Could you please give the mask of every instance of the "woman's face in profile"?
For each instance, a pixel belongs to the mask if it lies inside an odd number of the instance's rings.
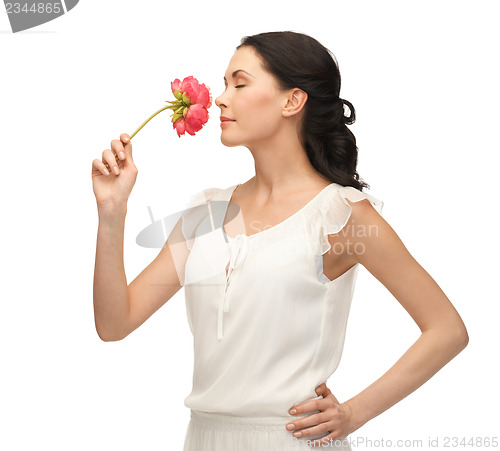
[[[261,67],[261,59],[252,47],[244,46],[234,52],[224,76],[225,91],[215,99],[215,103],[221,110],[220,116],[225,116],[235,121],[221,125],[221,142],[227,146],[250,146],[255,143],[274,137],[282,122],[281,108],[286,105],[286,94],[279,91],[275,78]]]

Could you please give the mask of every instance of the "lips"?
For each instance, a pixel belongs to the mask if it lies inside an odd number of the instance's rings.
[[[220,117],[221,122],[225,122],[227,121],[231,122],[236,120],[223,116]]]

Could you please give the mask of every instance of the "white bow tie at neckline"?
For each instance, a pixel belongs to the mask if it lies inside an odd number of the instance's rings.
[[[223,314],[229,311],[231,295],[231,288],[234,284],[235,278],[239,271],[233,274],[234,269],[240,267],[246,257],[248,249],[247,235],[241,234],[233,238],[228,236],[229,240],[228,246],[229,254],[229,266],[224,289],[224,294],[219,303],[218,318],[218,329],[217,334],[219,342],[223,337]]]

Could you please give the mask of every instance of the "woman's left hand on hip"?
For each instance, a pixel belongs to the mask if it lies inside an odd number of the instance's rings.
[[[286,430],[293,431],[293,435],[298,438],[306,438],[310,436],[320,435],[326,432],[329,434],[319,439],[311,440],[310,444],[314,446],[331,441],[341,440],[351,433],[351,427],[352,421],[350,408],[346,404],[340,403],[324,382],[316,388],[316,393],[324,397],[292,407],[289,412],[292,415],[302,414],[313,411],[321,411],[317,413],[290,421],[286,426]],[[296,412],[291,412],[293,408]],[[300,436],[296,435],[300,432]]]

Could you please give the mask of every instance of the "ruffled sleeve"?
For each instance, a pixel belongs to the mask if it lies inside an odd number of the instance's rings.
[[[182,215],[182,232],[186,241],[187,247],[191,251],[193,244],[193,242],[200,228],[206,222],[207,218],[211,217],[208,205],[209,201],[216,199],[221,190],[220,188],[212,187],[203,190],[191,196],[190,200],[186,203],[186,209]]]
[[[323,199],[324,201],[320,207],[320,219],[319,224],[320,242],[319,251],[322,256],[332,248],[328,240],[328,235],[337,233],[344,228],[350,217],[352,212],[352,208],[346,199],[352,202],[357,202],[367,198],[374,207],[381,215],[384,203],[383,201],[371,195],[350,186],[345,186],[337,185],[340,187]]]
[[[218,193],[222,190],[216,187],[212,187],[203,190],[193,195],[187,203],[185,208],[189,208],[204,204],[214,197]]]

